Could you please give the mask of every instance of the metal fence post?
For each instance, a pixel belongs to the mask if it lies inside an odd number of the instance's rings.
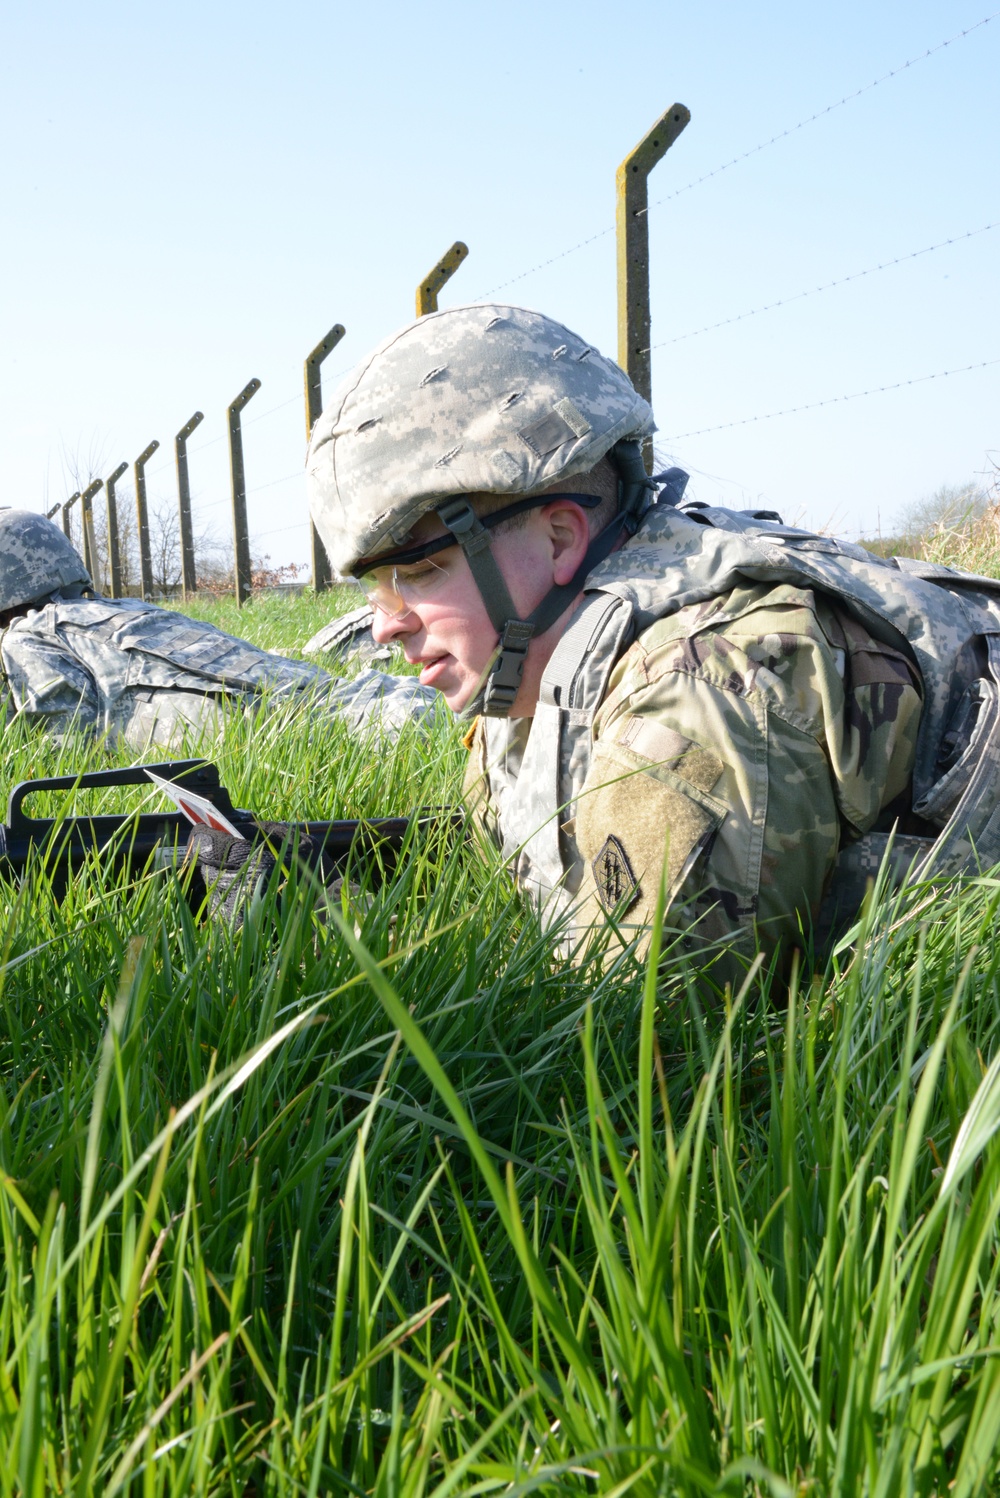
[[[46,513],[45,519],[53,520],[54,516],[61,510],[61,504],[57,503],[50,508]]]
[[[135,490],[140,562],[140,594],[143,599],[151,599],[153,587],[145,476],[145,465],[160,445],[155,438],[135,461],[134,466]]]
[[[89,572],[97,593],[102,592],[94,534],[92,500],[103,485],[103,479],[96,479],[89,484],[81,495],[81,513],[83,537],[83,556],[85,568]]]
[[[204,418],[202,411],[196,411],[175,437],[175,450],[178,488],[182,570],[182,587],[184,600],[197,591],[197,582],[191,511],[191,502],[186,444],[189,437]]]
[[[122,590],[116,496],[115,491],[116,483],[126,471],[128,466],[126,462],[121,462],[105,482],[107,510],[107,530],[110,595],[115,598],[120,597]]]
[[[338,323],[333,326],[324,338],[311,352],[304,361],[304,378],[307,445],[311,437],[313,427],[322,411],[321,365],[327,356],[345,335],[345,327]],[[314,525],[310,522],[310,537],[313,590],[318,593],[328,590],[331,582],[331,574],[327,555]]]
[[[261,385],[260,379],[252,378],[227,409],[228,415],[234,543],[234,568],[237,606],[241,607],[251,594],[252,580],[246,502],[246,494],[240,413]]]
[[[62,527],[65,537],[72,542],[69,511],[76,500],[80,498],[80,491],[77,491],[61,505],[62,515]]]
[[[690,111],[682,104],[673,104],[616,169],[617,295],[618,303],[618,362],[627,373],[639,394],[651,403],[651,387],[648,204],[647,180],[649,173],[690,121]],[[652,467],[651,441],[643,445],[648,470]]]
[[[461,241],[456,241],[417,287],[416,296],[416,315],[419,317],[438,310],[438,294],[469,253],[468,247]]]

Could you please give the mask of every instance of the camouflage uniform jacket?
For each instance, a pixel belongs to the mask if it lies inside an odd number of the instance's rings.
[[[965,781],[955,770],[948,789],[940,774],[942,744],[963,700],[988,676],[987,657],[1000,661],[1000,583],[904,560],[883,561],[856,546],[725,511],[656,506],[633,539],[589,575],[585,596],[547,667],[533,720],[481,720],[474,741],[466,790],[549,919],[574,909],[570,934],[612,915],[626,939],[648,928],[664,868],[672,925],[742,939],[748,947],[754,927],[770,943],[796,940],[800,924],[815,918],[836,866],[856,847],[869,855],[885,847],[885,833],[911,802],[929,833],[947,825]]]
[[[343,711],[354,726],[378,724],[389,731],[435,707],[436,694],[412,678],[396,678],[369,669],[350,681],[340,681],[314,665],[269,653],[212,626],[138,600],[97,598],[54,601],[14,621],[0,638],[0,658],[13,708],[58,734],[75,726],[141,750],[151,746],[176,750],[221,727],[220,709],[226,698],[251,702],[266,690],[271,701],[301,696],[329,711]]]

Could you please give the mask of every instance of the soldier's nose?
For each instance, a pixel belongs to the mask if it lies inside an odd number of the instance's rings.
[[[399,637],[411,633],[419,627],[419,623],[408,608],[399,614],[390,614],[375,604],[373,608],[372,635],[378,644],[390,644]]]

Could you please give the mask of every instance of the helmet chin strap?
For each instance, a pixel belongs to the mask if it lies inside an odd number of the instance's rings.
[[[607,455],[618,472],[619,513],[591,540],[580,564],[568,583],[554,585],[526,619],[519,619],[508,589],[492,551],[490,533],[474,513],[466,498],[460,496],[439,505],[435,512],[463,550],[491,622],[500,639],[473,700],[465,710],[466,717],[478,713],[491,717],[508,717],[521,684],[528,647],[533,638],[544,633],[575,600],[589,572],[610,554],[622,536],[633,535],[653,500],[656,483],[646,474],[639,442],[624,441],[612,448]]]

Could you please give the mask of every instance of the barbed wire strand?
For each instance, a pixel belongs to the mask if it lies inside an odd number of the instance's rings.
[[[779,411],[754,416],[708,428],[666,436],[659,440],[666,443],[764,421],[861,398],[879,393],[884,393],[941,378],[993,366],[1000,362],[999,358],[909,379],[862,391],[850,393]],[[303,478],[302,469],[247,489],[247,496]],[[303,528],[297,525],[280,527],[258,534],[269,535],[284,529]],[[207,509],[226,502],[221,500],[198,508]],[[731,480],[718,480],[723,482],[736,483]],[[706,477],[719,477],[705,474]]]
[[[987,15],[971,26],[957,33],[829,105],[690,182],[648,205],[646,211],[669,202],[693,188],[735,166],[849,103],[958,41],[963,39],[995,19],[1000,13],[997,11]]]
[[[473,300],[477,302],[484,301],[501,291],[545,269],[614,232],[615,226],[610,225],[591,235],[569,248],[564,250],[486,291],[475,296]]]
[[[733,316],[678,335],[653,345],[642,352],[650,352],[715,330],[733,325],[747,319],[793,303],[797,301],[861,279],[946,247],[960,243],[1000,226],[999,220],[970,231],[944,240],[828,282]]]
[[[754,416],[680,433],[658,435],[657,444],[663,446],[686,439],[741,427],[867,397],[875,394],[886,393],[938,379],[1000,365],[1000,357],[867,389]],[[248,495],[300,478],[303,474],[297,471],[246,490]],[[200,502],[197,507],[198,514],[231,503],[228,496],[214,501]],[[309,522],[302,522],[254,534],[271,535],[279,531],[305,528]],[[721,482],[736,484],[737,481],[722,479],[716,475],[704,474]]]
[[[255,531],[253,534],[253,540],[261,540],[269,536],[290,531],[305,529],[309,527],[310,521],[304,521],[285,526],[277,527],[264,531]]]
[[[293,473],[247,488],[245,492],[249,496],[293,480],[302,480],[304,476],[304,469],[300,468]],[[198,514],[204,511],[231,504],[231,496],[227,495],[216,500],[208,501],[192,501],[192,515]]]
[[[295,403],[302,401],[303,397],[301,393],[297,393],[284,401],[254,416],[242,419],[241,425],[245,427],[255,424],[263,420]],[[163,458],[146,469],[147,477],[152,478],[161,475],[174,465],[169,454],[165,449]],[[223,433],[206,441],[187,448],[188,455],[194,455],[224,440],[227,434]],[[327,378],[337,379],[340,373],[345,373],[353,366],[348,366],[343,370],[336,372]]]
[[[993,21],[1000,14],[999,10],[989,14],[967,28],[930,48],[869,83],[720,165],[650,204],[645,211],[665,204],[750,158],[856,99]],[[558,262],[614,232],[614,225],[610,225],[551,257],[478,295],[473,300],[481,301]]]
[[[287,408],[290,404],[303,401],[303,394],[299,391],[297,394],[282,402],[250,417],[241,419],[243,427],[255,424],[266,419],[277,412]]]
[[[288,475],[283,476],[246,489],[247,496],[275,487],[281,484],[289,482],[294,479],[303,480],[305,475],[305,468],[300,468]]]
[[[854,392],[774,412],[761,414],[712,427],[658,437],[657,446],[676,442],[684,439],[739,427],[858,399],[881,393],[886,393],[930,381],[994,366],[1000,363],[998,358],[912,378],[858,392]],[[293,525],[277,527],[267,531],[254,533],[260,538],[287,530],[306,528],[308,521]],[[293,474],[247,491],[248,494],[297,478],[300,474]],[[737,482],[705,473],[703,476],[740,487]],[[693,468],[692,472],[703,472]]]
[[[793,414],[818,409],[825,406],[850,401],[880,393],[884,393],[935,380],[1000,364],[1000,358],[988,360],[872,388],[776,411],[757,415],[700,429],[666,435],[661,440],[665,443],[732,429]]]

